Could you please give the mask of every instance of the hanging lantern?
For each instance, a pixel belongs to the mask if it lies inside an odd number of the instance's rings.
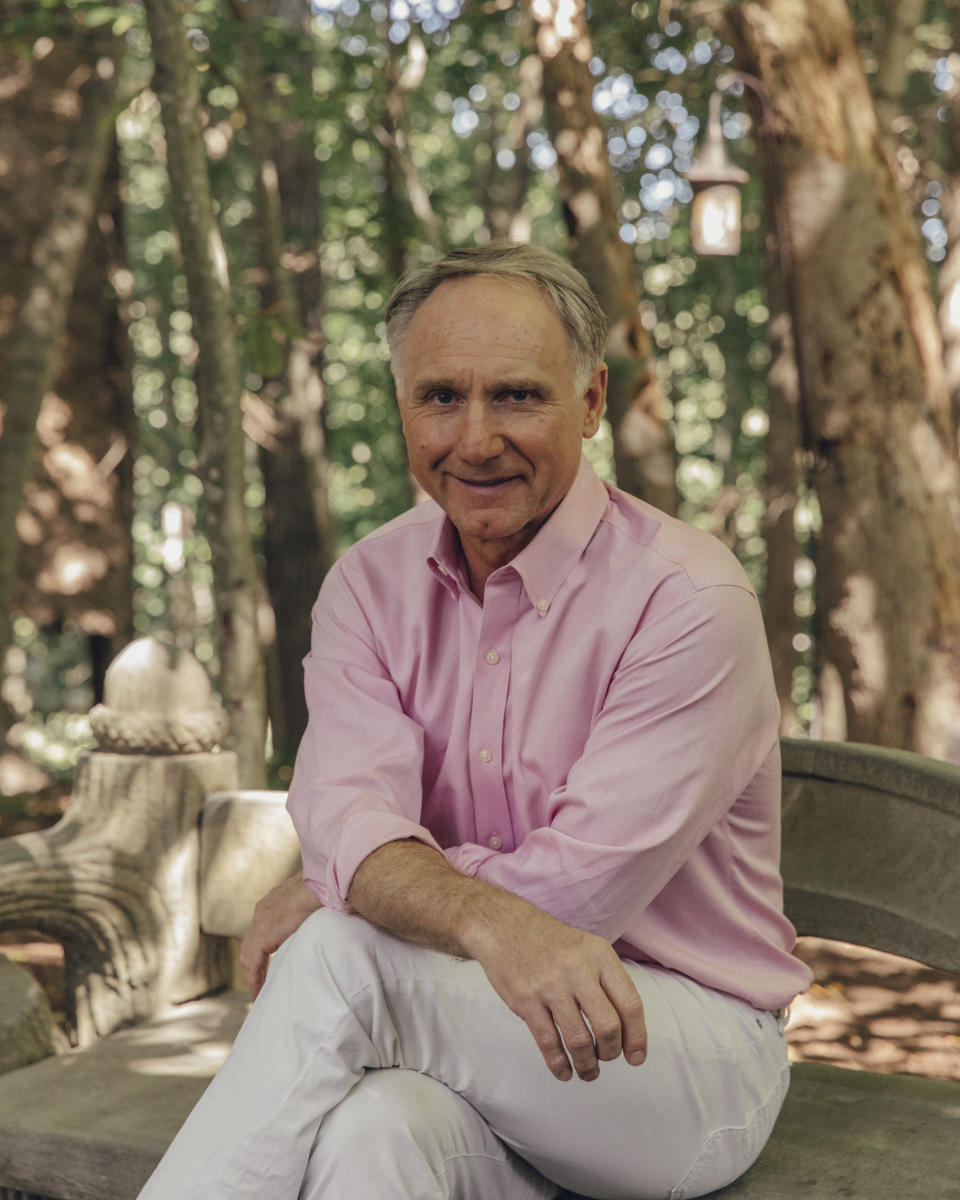
[[[740,187],[749,180],[749,173],[731,162],[727,155],[720,114],[722,97],[720,91],[714,91],[710,99],[707,128],[701,152],[694,164],[684,176],[694,190],[691,213],[691,243],[695,252],[704,255],[737,255],[740,249],[741,215]]]

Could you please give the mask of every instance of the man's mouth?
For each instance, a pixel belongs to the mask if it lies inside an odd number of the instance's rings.
[[[493,477],[475,478],[452,476],[458,483],[472,490],[491,491],[516,481],[519,477],[514,475]]]

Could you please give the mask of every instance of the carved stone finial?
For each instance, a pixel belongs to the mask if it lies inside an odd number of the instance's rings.
[[[106,672],[104,690],[105,703],[94,707],[90,714],[91,727],[101,749],[118,753],[157,754],[199,753],[210,750],[227,730],[227,717],[212,694],[208,676],[196,658],[188,650],[164,644],[149,636],[131,643],[114,660]]]

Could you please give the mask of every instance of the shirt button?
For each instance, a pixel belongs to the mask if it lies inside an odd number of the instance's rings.
[[[488,840],[489,847],[494,850],[500,850],[503,844],[501,837],[499,835],[493,834]]]
[[[549,603],[547,599],[541,596],[537,601],[537,609],[541,612],[546,612],[549,606]]]
[[[479,755],[480,760],[485,763],[490,763],[493,758],[493,753],[489,748],[485,747],[480,750]]]
[[[500,656],[496,650],[489,650],[485,655],[485,661],[490,665],[495,665],[500,661]]]

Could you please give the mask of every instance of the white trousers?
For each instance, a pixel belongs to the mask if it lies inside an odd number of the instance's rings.
[[[264,986],[223,1065],[141,1193],[142,1200],[552,1200],[563,1189],[604,1200],[699,1197],[733,1180],[753,1162],[770,1134],[787,1089],[789,1075],[782,1019],[659,968],[625,964],[645,1003],[649,1053],[643,1066],[602,1062],[598,1080],[560,1082],[550,1074],[526,1025],[505,1006],[478,965],[412,946],[354,918],[323,909],[313,914],[276,954]]]

